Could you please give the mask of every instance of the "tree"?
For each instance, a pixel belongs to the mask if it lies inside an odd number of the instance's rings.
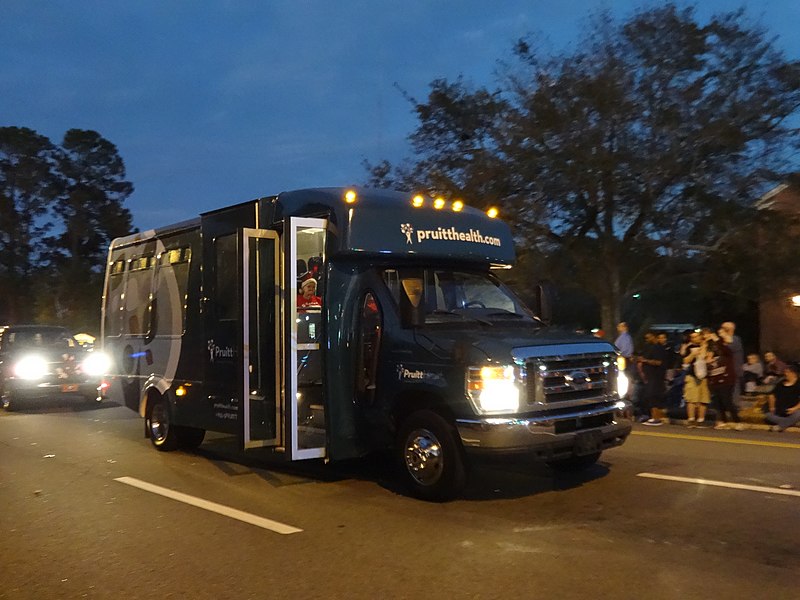
[[[40,268],[40,261],[43,251],[42,241],[51,224],[47,218],[47,213],[59,190],[59,180],[56,169],[55,149],[48,139],[27,128],[11,127],[0,127],[0,288],[5,292],[0,295],[0,322],[11,322],[28,317],[27,308],[31,305],[32,295],[30,282]]]
[[[47,257],[55,277],[50,279],[46,306],[40,307],[43,311],[66,315],[79,327],[92,327],[97,325],[106,254],[111,240],[132,231],[131,212],[122,205],[133,190],[133,185],[125,179],[126,174],[123,161],[114,145],[95,131],[71,129],[65,135],[58,152],[58,163],[62,186],[61,192],[53,204],[53,217],[56,223],[56,234],[48,239],[50,250]]]
[[[694,9],[667,5],[639,11],[617,23],[606,13],[595,14],[583,38],[566,53],[549,56],[537,51],[531,39],[520,40],[514,48],[515,66],[506,68],[495,90],[469,87],[462,79],[433,81],[426,102],[414,102],[419,124],[410,137],[417,158],[394,169],[384,162],[371,168],[373,185],[400,184],[501,205],[522,247],[547,257],[547,266],[558,279],[576,282],[599,302],[603,329],[612,332],[624,297],[660,282],[674,261],[692,261],[714,268],[713,257],[758,217],[753,201],[787,171],[787,156],[798,140],[790,120],[800,106],[800,62],[787,60],[761,28],[749,25],[742,10],[714,16],[705,25],[698,22]]]
[[[0,322],[16,322],[30,319],[68,323],[75,327],[97,328],[106,252],[112,238],[131,233],[131,213],[122,205],[134,188],[125,178],[124,164],[115,146],[96,132],[73,129],[66,132],[61,146],[55,146],[45,137],[27,128],[0,127],[0,286],[14,292],[0,295]]]

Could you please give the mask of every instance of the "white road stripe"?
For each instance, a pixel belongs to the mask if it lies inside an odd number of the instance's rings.
[[[275,521],[247,513],[236,509],[179,492],[130,477],[118,477],[116,481],[156,494],[206,510],[285,535],[302,532],[304,530]]]
[[[757,486],[710,480],[702,479],[663,475],[652,473],[640,473],[636,476],[647,478],[688,483],[721,487],[751,491],[763,493],[795,496],[800,497],[800,491],[762,486]]]

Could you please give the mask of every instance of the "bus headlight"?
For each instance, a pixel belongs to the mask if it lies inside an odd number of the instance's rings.
[[[82,369],[85,374],[94,377],[106,374],[110,369],[110,365],[111,363],[109,358],[104,352],[93,351],[85,358],[82,364]]]
[[[619,398],[624,398],[628,394],[629,388],[629,381],[627,377],[624,372],[619,372],[617,376],[617,390]]]
[[[22,358],[14,365],[14,375],[20,379],[31,380],[39,379],[48,374],[48,363],[43,357],[35,355],[30,355]]]
[[[514,366],[498,366],[470,367],[468,377],[468,395],[474,408],[478,414],[496,414],[517,412],[519,408],[520,395]]]
[[[627,363],[625,357],[621,356],[617,356],[617,390],[619,398],[623,398],[628,394],[629,388],[629,381],[625,373]]]

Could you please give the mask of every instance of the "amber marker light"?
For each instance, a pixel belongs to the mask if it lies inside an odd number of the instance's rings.
[[[352,190],[349,190],[345,193],[344,198],[346,202],[346,203],[351,204],[355,203],[357,198],[356,192]]]
[[[499,212],[497,208],[493,207],[492,207],[488,209],[486,213],[489,218],[495,218],[498,216]]]
[[[180,386],[175,389],[175,395],[179,397],[181,397],[185,396],[187,392],[186,389],[182,386]]]
[[[445,204],[445,200],[443,198],[439,197],[434,200],[434,208],[436,209],[440,209],[444,208]]]
[[[458,200],[457,200],[453,202],[452,206],[452,210],[455,212],[459,212],[463,209],[464,205],[462,201]]]
[[[412,202],[412,206],[416,208],[421,208],[424,204],[424,197],[421,195],[417,195],[413,197]]]

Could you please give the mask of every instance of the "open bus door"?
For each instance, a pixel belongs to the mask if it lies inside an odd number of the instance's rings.
[[[324,315],[326,248],[327,219],[291,217],[284,233],[286,265],[286,332],[285,339],[286,359],[285,381],[287,444],[291,460],[319,458],[326,456],[327,439],[326,410],[326,396],[323,381]],[[302,300],[302,285],[312,279],[317,285],[311,300]]]
[[[280,312],[281,286],[278,236],[275,231],[245,228],[241,231],[242,279],[242,353],[241,370],[243,397],[242,436],[244,449],[280,445],[282,441],[281,415],[282,411],[281,376]]]
[[[323,379],[323,309],[321,298],[324,293],[325,238],[328,223],[325,219],[290,218],[284,233],[284,267],[282,273],[277,232],[260,229],[243,229],[241,235],[242,310],[241,349],[241,378],[246,397],[242,414],[242,441],[245,449],[267,446],[284,447],[289,460],[299,460],[325,457],[327,436]],[[317,300],[308,304],[300,300],[302,282],[315,279]],[[281,307],[283,307],[284,327],[280,326]],[[280,285],[282,274],[286,277],[284,285]]]

